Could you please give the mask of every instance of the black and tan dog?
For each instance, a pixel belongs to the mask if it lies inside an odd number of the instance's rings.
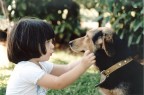
[[[112,29],[104,27],[100,27],[100,28],[89,30],[84,37],[78,38],[69,42],[71,49],[76,52],[84,51],[89,49],[90,51],[95,53],[96,59],[96,65],[99,69],[101,71],[105,70],[110,67],[114,65],[116,63],[127,58],[127,57],[131,56],[131,52],[124,41],[119,38]],[[113,72],[99,87],[100,87],[99,91],[100,91],[102,95],[143,95],[143,66],[135,61],[133,60],[124,66]]]

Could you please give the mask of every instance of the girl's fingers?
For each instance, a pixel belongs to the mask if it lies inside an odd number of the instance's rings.
[[[92,53],[87,56],[90,58],[92,57],[95,56],[94,53]]]
[[[92,64],[96,63],[96,60],[94,60],[91,62]]]
[[[89,54],[90,52],[90,50],[86,50],[84,54],[85,56]]]
[[[92,64],[96,63],[95,57],[96,58],[94,54],[95,53],[91,53],[90,50],[86,50],[84,54],[85,58],[84,56],[85,63],[87,60],[87,62]]]
[[[97,57],[93,56],[92,55],[91,60],[95,60],[95,58]]]

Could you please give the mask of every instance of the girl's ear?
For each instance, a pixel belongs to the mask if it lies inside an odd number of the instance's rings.
[[[102,47],[107,55],[111,57],[112,56],[115,54],[115,51],[113,38],[113,34],[104,34],[102,38]]]

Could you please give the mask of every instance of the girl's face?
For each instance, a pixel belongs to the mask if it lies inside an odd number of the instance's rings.
[[[47,52],[46,54],[41,56],[40,59],[40,61],[45,61],[49,60],[50,57],[54,51],[54,45],[52,41],[52,39],[48,40],[45,42],[45,45]]]

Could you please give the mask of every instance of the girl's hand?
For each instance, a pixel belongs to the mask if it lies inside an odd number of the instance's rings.
[[[68,86],[78,79],[92,64],[96,62],[95,59],[94,53],[90,53],[90,52],[88,49],[84,54],[81,60],[79,61],[80,63],[75,66],[71,69],[64,73],[58,76],[57,76],[50,74],[46,74],[41,78],[38,80],[37,84],[45,88],[54,89],[62,89]],[[57,72],[60,72],[56,66],[55,68],[55,72],[57,68]],[[62,67],[61,69],[63,69]]]
[[[82,64],[87,67],[88,65],[88,67],[95,63],[96,62],[94,53],[91,53],[90,50],[89,50],[85,51],[85,52],[81,60],[81,64]]]

